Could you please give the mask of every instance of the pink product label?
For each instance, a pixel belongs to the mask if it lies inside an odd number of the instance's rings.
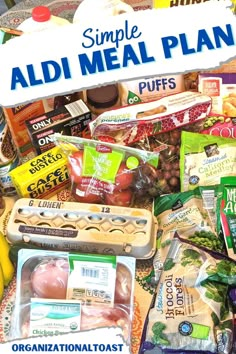
[[[206,80],[206,79],[202,81],[202,92],[205,94],[211,96],[209,97],[220,96],[220,93],[221,83],[220,79],[214,78],[216,79],[210,79]]]
[[[236,120],[234,121],[233,119],[229,119],[229,122],[225,121],[221,123],[222,122],[217,122],[210,127],[206,129],[204,129],[201,133],[205,134],[209,134],[214,136],[218,136],[228,138],[236,138]]]

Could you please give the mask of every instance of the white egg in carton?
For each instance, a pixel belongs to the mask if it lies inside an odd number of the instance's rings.
[[[80,252],[122,255],[129,255],[139,259],[146,259],[150,258],[154,255],[156,248],[156,226],[153,215],[150,211],[145,209],[131,208],[93,204],[89,204],[74,202],[62,202],[38,199],[20,198],[15,203],[7,225],[7,238],[12,244],[21,241],[56,250],[75,250]]]

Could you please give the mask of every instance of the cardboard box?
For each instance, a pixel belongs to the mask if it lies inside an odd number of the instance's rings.
[[[9,40],[15,37],[22,35],[23,33],[22,31],[5,27],[0,27],[0,44],[4,44],[5,43]]]
[[[77,101],[70,103],[55,110],[46,113],[37,117],[30,119],[26,120],[25,124],[36,153],[40,154],[54,147],[55,145],[50,135],[56,133],[60,133],[64,135],[75,136],[82,136],[82,131],[87,128],[88,124],[92,119],[91,113],[85,103],[81,100],[77,100]]]
[[[213,1],[211,0],[153,0],[153,8],[164,8],[180,6],[188,5],[192,5],[206,2],[207,1]],[[222,0],[217,0],[219,1],[221,1]],[[216,0],[212,0],[215,1],[217,1]]]
[[[20,197],[26,197],[38,199],[46,198],[47,199],[63,189],[68,185],[69,181],[67,166],[67,157],[61,150],[59,147],[55,147],[44,153],[24,163],[13,170],[9,173],[13,184],[17,192]]]
[[[17,106],[10,108],[3,107],[5,117],[15,144],[18,151],[22,163],[31,159],[36,155],[30,138],[25,124],[26,120],[36,116],[42,115],[45,111],[42,99],[41,101],[35,101],[35,102]]]
[[[236,73],[202,73],[198,75],[198,91],[202,93],[211,97],[212,99],[212,113],[219,114],[223,114],[227,117],[231,118],[236,117]]]

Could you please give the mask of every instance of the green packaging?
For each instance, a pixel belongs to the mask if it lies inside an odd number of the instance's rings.
[[[218,228],[221,226],[224,237],[228,255],[232,258],[236,260],[236,177],[230,176],[221,178],[221,183],[222,193],[219,200],[219,211],[218,224]]]
[[[181,138],[180,161],[180,167],[181,191],[185,191],[193,189],[199,186],[216,185],[220,183],[221,177],[228,176],[234,176],[236,169],[236,139],[226,138],[204,134],[182,131]]]

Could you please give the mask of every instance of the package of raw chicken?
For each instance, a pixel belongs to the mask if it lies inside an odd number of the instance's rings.
[[[97,255],[30,249],[21,249],[18,254],[18,260],[16,280],[16,299],[10,334],[11,339],[15,339],[40,336],[50,336],[82,331],[104,327],[120,327],[125,341],[130,345],[131,331],[131,325],[133,314],[134,282],[135,272],[135,258],[131,257],[107,255]]]

